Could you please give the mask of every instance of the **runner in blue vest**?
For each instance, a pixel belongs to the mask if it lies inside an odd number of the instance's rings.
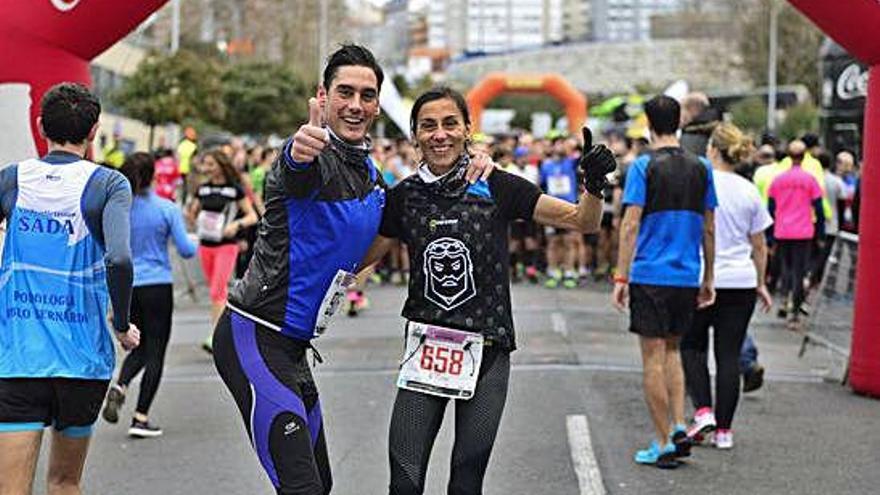
[[[643,382],[645,397],[656,434],[647,448],[636,452],[634,459],[636,463],[674,469],[680,465],[678,458],[690,455],[690,444],[684,426],[684,379],[679,350],[681,337],[691,326],[696,309],[711,306],[714,302],[714,213],[717,203],[711,166],[707,161],[682,149],[676,136],[680,120],[680,106],[676,100],[660,94],[644,104],[651,134],[651,151],[637,158],[629,167],[622,202],[625,208],[620,234],[620,243],[612,304],[623,312],[628,305],[630,312],[630,331],[638,335],[644,369]]]
[[[42,158],[23,161],[0,170],[0,221],[6,219],[8,225],[0,270],[0,493],[31,493],[43,429],[52,426],[52,443],[48,475],[48,493],[80,493],[79,485],[92,432],[114,367],[115,353],[107,322],[108,298],[113,310],[112,325],[116,337],[127,351],[139,345],[139,330],[128,320],[132,283],[132,268],[129,245],[129,211],[132,195],[127,181],[121,174],[83,159],[97,131],[101,104],[83,85],[66,83],[55,86],[44,95],[37,124],[50,152]]]

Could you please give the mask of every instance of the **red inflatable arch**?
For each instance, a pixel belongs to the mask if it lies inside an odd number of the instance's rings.
[[[880,305],[880,258],[876,254],[880,248],[880,217],[874,214],[880,211],[880,0],[790,0],[791,3],[851,54],[870,66],[864,128],[863,147],[864,165],[862,171],[860,220],[855,312],[851,350],[849,381],[856,392],[880,397]]]
[[[0,100],[0,160],[5,161],[17,160],[44,153],[47,147],[36,129],[36,120],[42,95],[52,86],[60,82],[69,81],[90,85],[89,62],[126,35],[168,0],[146,0],[130,1],[108,0],[0,0],[0,33]]]
[[[565,108],[568,121],[568,128],[571,135],[579,136],[587,117],[587,98],[560,75],[554,74],[520,74],[490,73],[467,94],[467,101],[475,133],[479,131],[483,109],[493,99],[504,92],[529,93],[548,93],[557,99]]]

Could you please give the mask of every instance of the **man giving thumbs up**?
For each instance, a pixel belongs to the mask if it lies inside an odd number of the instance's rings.
[[[379,112],[379,93],[384,73],[368,49],[355,45],[344,45],[329,57],[317,95],[309,100],[309,121],[301,126],[287,143],[265,178],[265,214],[260,225],[252,259],[244,277],[230,293],[228,307],[215,328],[213,349],[216,367],[237,402],[259,460],[279,494],[329,494],[332,483],[318,393],[305,355],[311,340],[326,328],[335,308],[333,303],[344,291],[350,276],[376,235],[385,202],[385,192],[378,172],[370,157],[370,141],[367,133]]]

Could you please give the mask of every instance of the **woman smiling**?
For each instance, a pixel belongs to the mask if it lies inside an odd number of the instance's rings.
[[[481,493],[483,480],[506,399],[510,364],[509,355],[516,347],[509,291],[508,229],[511,222],[521,219],[583,232],[595,232],[599,226],[605,177],[617,165],[609,149],[586,142],[582,166],[586,191],[577,206],[543,194],[533,183],[497,169],[487,180],[471,184],[464,177],[470,158],[468,147],[471,126],[466,102],[458,92],[441,86],[424,93],[414,103],[410,123],[422,160],[417,172],[389,190],[379,233],[361,267],[377,262],[398,238],[409,246],[410,269],[409,292],[402,314],[407,320],[405,347],[390,431],[391,494],[422,494],[429,456],[449,399],[456,399],[456,428],[449,485],[449,494]]]

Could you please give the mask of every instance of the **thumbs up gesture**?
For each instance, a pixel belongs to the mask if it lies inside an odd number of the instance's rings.
[[[316,98],[309,98],[309,121],[300,127],[293,137],[293,144],[291,150],[291,156],[294,161],[298,163],[312,163],[319,154],[323,151],[329,140],[329,132],[321,126],[321,110]]]
[[[603,198],[603,190],[607,187],[608,183],[607,174],[614,172],[617,166],[615,158],[612,152],[605,145],[592,145],[592,134],[589,128],[583,127],[582,131],[584,139],[583,153],[579,163],[585,189],[591,194],[599,198]]]

